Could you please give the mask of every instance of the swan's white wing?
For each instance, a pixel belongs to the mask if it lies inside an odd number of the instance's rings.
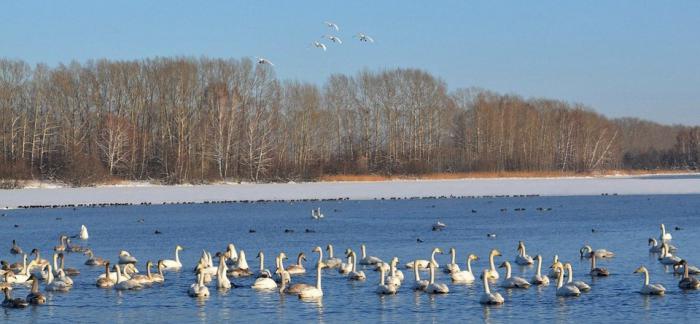
[[[332,22],[326,21],[325,24],[330,28],[332,28],[336,30],[337,31],[339,31],[339,29],[338,25]]]

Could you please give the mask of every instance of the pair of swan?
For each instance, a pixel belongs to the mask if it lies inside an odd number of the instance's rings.
[[[389,271],[389,275],[386,279],[389,283],[397,286],[400,287],[404,279],[403,271],[397,270],[397,266],[399,261],[397,257],[393,257],[390,263]],[[383,267],[379,270],[386,271]]]
[[[521,277],[511,275],[511,266],[508,261],[504,261],[498,268],[506,268],[506,274],[505,278],[501,283],[501,287],[506,288],[523,288],[525,289],[530,287],[532,285],[528,281]]]
[[[588,284],[582,281],[574,281],[573,276],[573,266],[569,263],[565,263],[563,264],[559,263],[553,266],[559,268],[559,271],[557,277],[557,288],[556,295],[563,297],[575,296],[579,296],[581,292],[589,291],[591,288]],[[565,284],[563,280],[565,270],[568,276],[568,280]]]
[[[590,245],[586,245],[579,250],[581,258],[591,258],[592,255],[594,255],[598,258],[610,258],[614,257],[614,253],[605,249],[598,249],[594,250]]]
[[[685,260],[681,260],[678,265],[683,267],[683,273],[682,278],[679,282],[679,287],[684,290],[695,290],[700,289],[700,280],[694,277],[690,276],[689,270],[689,266]]]
[[[246,255],[244,250],[238,250],[238,258],[236,262],[236,266],[232,269],[228,271],[228,275],[234,278],[245,277],[253,275],[253,273],[250,269],[246,259]]]
[[[397,293],[398,291],[399,286],[390,281],[388,284],[385,284],[385,270],[383,267],[379,267],[380,274],[379,279],[379,284],[376,290],[377,294],[384,295],[392,295]]]
[[[60,291],[65,292],[69,291],[72,287],[72,282],[67,282],[65,274],[60,268],[58,271],[58,278],[54,277],[52,266],[47,264],[47,270],[46,285],[45,290],[50,291]]]
[[[516,255],[515,262],[519,265],[531,265],[535,262],[531,256],[527,255],[525,245],[523,241],[519,241],[517,250],[518,254]]]
[[[140,281],[134,278],[123,278],[121,274],[121,270],[119,265],[115,265],[116,279],[114,289],[119,290],[139,290],[143,288],[143,286]]]
[[[633,273],[642,273],[644,276],[644,282],[642,288],[640,289],[640,293],[646,295],[664,295],[666,290],[661,284],[649,284],[650,279],[648,270],[643,266],[638,267]]]
[[[663,244],[659,244],[657,240],[653,238],[649,238],[648,243],[649,247],[650,245],[649,252],[652,253],[661,253],[662,251]],[[666,244],[666,249],[667,247],[668,252],[673,252],[677,251],[677,247],[667,242],[661,242]]]
[[[479,260],[477,256],[471,253],[466,260],[466,266],[467,270],[461,271],[457,270],[457,271],[450,274],[451,279],[453,283],[471,283],[475,281],[475,277],[472,271],[471,265],[471,261]],[[458,265],[457,268],[458,270]]]
[[[439,264],[437,262],[435,258],[435,254],[443,254],[442,250],[438,248],[434,248],[431,253],[431,257],[430,260],[419,259],[410,262],[405,265],[406,268],[411,269],[415,267],[416,267],[420,270],[429,270],[429,265],[431,265],[435,268],[439,268]]]
[[[325,218],[321,211],[320,207],[319,207],[315,209],[312,209],[311,214],[311,218],[316,220]],[[326,51],[326,45],[319,42],[315,42],[314,45],[321,48],[325,51]]]

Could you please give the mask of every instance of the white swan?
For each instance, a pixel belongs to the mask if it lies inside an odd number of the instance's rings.
[[[324,35],[324,37],[332,41],[333,43],[342,44],[342,40],[339,37],[331,35]]]
[[[263,251],[261,250],[256,257],[257,258],[259,259],[259,269],[257,275],[256,273],[256,278],[267,277],[271,277],[271,273],[269,269],[265,269],[264,263],[265,257]]]
[[[521,265],[531,265],[535,262],[531,256],[527,255],[525,245],[523,241],[519,241],[517,250],[518,254],[515,259],[516,264]]]
[[[165,265],[165,270],[179,270],[182,268],[182,264],[179,257],[179,251],[181,251],[184,249],[179,245],[177,245],[175,249],[175,259],[173,260],[162,260],[164,267]]]
[[[593,249],[590,245],[586,245],[579,250],[580,254],[582,258],[589,258],[591,257],[591,253],[595,253],[595,256],[599,258],[609,258],[614,257],[614,253],[605,249],[601,249],[593,250]]]
[[[565,263],[564,265],[567,271],[568,277],[567,285],[572,285],[578,288],[581,292],[589,291],[591,288],[588,284],[582,281],[574,281],[573,278],[573,269],[571,264],[569,263]]]
[[[226,289],[230,289],[231,287],[231,283],[227,276],[228,267],[227,266],[225,260],[226,260],[226,256],[227,255],[223,254],[219,256],[220,260],[219,261],[219,265],[217,271],[217,288],[225,290]]]
[[[138,290],[143,288],[143,285],[138,282],[137,280],[131,279],[126,279],[121,277],[121,270],[119,266],[120,265],[115,265],[117,278],[116,283],[113,287],[117,290]]]
[[[695,290],[700,289],[700,280],[694,277],[690,276],[689,269],[686,260],[681,260],[678,265],[681,266],[684,270],[682,278],[679,282],[679,288],[686,290]]]
[[[110,288],[114,286],[116,279],[116,275],[115,273],[115,278],[113,281],[111,278],[111,274],[109,268],[110,263],[109,262],[105,262],[104,267],[105,265],[105,272],[104,276],[100,277],[96,280],[96,286],[100,288]]]
[[[197,273],[197,282],[192,284],[189,288],[188,291],[188,295],[191,297],[208,297],[210,293],[208,288],[204,283],[204,278],[202,273]]]
[[[482,304],[491,305],[499,305],[504,303],[504,299],[499,292],[495,292],[491,293],[489,285],[490,269],[485,269],[481,276],[483,280],[484,293],[482,295],[479,302]]]
[[[231,243],[227,244],[227,249],[225,253],[227,257],[227,262],[231,262],[231,265],[236,264],[234,263],[238,261],[238,254],[235,245]]]
[[[553,262],[550,268],[548,276],[552,278],[556,279],[563,268],[563,264],[559,261],[558,255],[554,255],[553,260]]]
[[[152,279],[153,283],[164,283],[165,278],[163,272],[164,267],[162,263],[163,260],[159,260],[157,264],[157,273],[153,274],[152,275]]]
[[[659,244],[657,240],[653,238],[649,238],[648,243],[649,247],[650,245],[649,252],[652,253],[661,253],[661,251],[663,244]],[[677,247],[671,244],[666,242],[667,246],[669,252],[673,252],[677,251]]]
[[[45,290],[50,291],[61,291],[65,292],[69,291],[72,287],[72,285],[68,285],[65,281],[55,279],[53,274],[53,270],[51,265],[47,265],[47,270],[48,274],[47,276]]]
[[[489,256],[489,265],[490,267],[483,273],[486,273],[488,277],[489,280],[496,280],[500,277],[498,272],[495,267],[494,259],[496,256],[500,256],[502,255],[499,250],[494,249],[490,251]]]
[[[375,40],[371,37],[363,33],[358,33],[358,34],[354,36],[356,37],[362,42],[368,42],[373,43],[374,41]]]
[[[366,276],[364,272],[365,271],[357,271],[357,267],[356,269],[357,264],[356,259],[357,257],[354,251],[350,250],[350,256],[352,260],[352,269],[350,273],[348,275],[348,279],[350,280],[354,280],[359,281],[366,280]]]
[[[431,294],[444,294],[449,293],[449,289],[447,285],[443,283],[436,283],[435,280],[435,270],[436,266],[434,264],[430,263],[428,266],[430,273],[429,285],[426,287],[425,292]]]
[[[324,44],[320,42],[316,41],[313,44],[314,47],[322,49],[325,52],[327,50],[327,46]]]
[[[361,244],[361,252],[362,258],[363,259],[359,260],[359,264],[364,265],[375,265],[379,263],[384,262],[382,260],[377,257],[373,256],[367,256],[366,253],[366,248],[365,244]]]
[[[475,281],[475,277],[472,271],[471,265],[471,261],[477,260],[478,258],[475,254],[470,254],[466,260],[466,266],[467,270],[455,272],[451,273],[450,275],[453,283],[471,283]]]
[[[321,270],[323,265],[318,261],[316,268],[316,272],[317,276],[316,281],[316,285],[303,290],[299,294],[299,299],[317,299],[322,297],[323,293],[321,281],[322,274]],[[317,251],[322,251],[319,247]]]
[[[78,237],[82,240],[88,240],[89,236],[87,228],[85,225],[81,225],[81,229],[80,229]]]
[[[267,64],[271,66],[275,66],[271,61],[265,58],[261,57],[256,57],[257,63],[262,65]]]
[[[324,23],[327,27],[336,30],[334,31],[339,31],[339,27],[338,25],[334,23],[329,21],[325,21]]]
[[[328,251],[328,258],[324,261],[324,265],[325,267],[331,269],[338,268],[342,265],[342,261],[341,259],[334,256],[334,249],[332,245],[330,244],[329,243],[326,247],[326,251]]]
[[[430,260],[426,260],[422,259],[412,261],[406,264],[405,267],[410,269],[414,267],[418,267],[419,270],[429,270],[428,268],[429,264],[432,264],[435,268],[439,268],[439,265],[435,259],[435,255],[436,253],[443,254],[442,250],[438,248],[434,248],[431,253],[431,258]]]
[[[531,280],[532,284],[537,285],[542,285],[544,286],[549,285],[550,282],[549,277],[545,276],[541,274],[542,262],[542,256],[538,254],[535,258],[537,261],[537,269],[536,273]]]
[[[386,280],[388,284],[392,284],[398,287],[400,287],[404,278],[404,276],[402,272],[396,268],[399,261],[397,257],[393,257],[391,262],[390,265],[390,271],[389,276],[387,276]],[[383,270],[385,269],[381,269],[379,270]]]
[[[136,258],[130,255],[130,253],[126,251],[122,250],[119,254],[119,264],[123,264],[136,263],[138,262]]]
[[[608,270],[605,268],[597,267],[596,264],[596,258],[595,254],[591,254],[591,268],[590,272],[589,272],[591,276],[601,277],[610,275]]]
[[[671,233],[666,232],[665,226],[662,222],[662,224],[660,224],[660,230],[659,241],[661,241],[662,243],[673,240],[672,239],[672,237]]]
[[[667,265],[673,265],[681,261],[681,258],[673,255],[668,251],[666,243],[662,243],[661,253],[658,259],[660,263]]]
[[[250,276],[254,273],[250,270],[246,259],[246,255],[244,250],[239,250],[238,255],[238,259],[236,265],[236,267],[228,271],[228,275],[230,275],[234,278],[245,277]]]
[[[380,277],[379,284],[376,290],[377,294],[384,295],[392,295],[397,293],[398,291],[399,286],[396,285],[390,282],[387,284],[385,284],[385,272],[384,268],[380,268]]]
[[[151,261],[149,259],[146,264],[146,275],[134,274],[136,275],[131,276],[132,279],[142,285],[150,285],[154,283],[155,282],[155,278],[151,272],[151,269],[153,265]]]
[[[565,297],[572,297],[579,296],[582,292],[574,285],[564,285],[564,272],[560,263],[555,265],[555,267],[560,268],[557,275],[557,279],[556,296]]]
[[[413,290],[418,291],[425,291],[425,290],[429,284],[430,284],[428,280],[421,280],[420,277],[418,269],[414,267],[413,270],[414,274],[414,278],[415,280]]]
[[[664,295],[666,290],[661,284],[650,284],[649,282],[650,280],[648,270],[643,266],[638,267],[633,273],[644,273],[644,283],[641,289],[640,288],[640,293],[646,295]]]
[[[452,246],[449,251],[451,258],[451,262],[448,264],[446,264],[443,270],[445,273],[450,274],[455,273],[460,271],[459,265],[456,262],[456,249]]]
[[[528,288],[532,285],[528,281],[521,277],[515,276],[511,276],[511,266],[508,261],[504,261],[498,268],[506,268],[506,276],[501,283],[501,287],[506,288]]]
[[[306,270],[302,263],[304,261],[306,261],[306,257],[304,253],[302,252],[298,254],[297,262],[296,264],[292,264],[287,267],[286,270],[291,275],[300,275],[306,273]]]

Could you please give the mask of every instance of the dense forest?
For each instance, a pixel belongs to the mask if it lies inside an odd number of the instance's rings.
[[[22,61],[0,59],[0,179],[36,179],[62,181],[79,186],[112,179],[157,180],[166,183],[196,183],[220,180],[245,181],[313,180],[327,174],[418,174],[440,172],[505,171],[544,171],[587,172],[610,169],[696,169],[700,155],[700,127],[668,126],[636,119],[608,119],[583,105],[545,99],[530,99],[473,88],[450,91],[444,82],[424,71],[413,69],[362,71],[354,75],[333,75],[322,85],[276,79],[273,68],[248,59],[158,58],[133,61],[93,61],[50,67],[41,63],[33,67]]]

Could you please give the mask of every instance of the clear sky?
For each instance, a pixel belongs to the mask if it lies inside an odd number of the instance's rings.
[[[545,97],[583,103],[610,117],[634,116],[666,123],[700,124],[700,1],[645,1],[639,0],[577,1],[499,1],[495,0],[473,1],[369,1],[359,0],[331,1],[24,1],[4,1],[0,9],[0,57],[22,59],[31,63],[44,62],[52,65],[73,60],[82,61],[95,58],[134,59],[157,56],[265,57],[275,63],[277,75],[283,79],[297,79],[321,84],[331,73],[354,73],[365,68],[374,70],[396,67],[407,67],[424,69],[445,80],[451,89],[475,86],[505,93],[515,93],[528,97]],[[327,53],[312,47],[311,43],[330,31],[323,24],[327,19],[340,25],[341,46],[330,44]],[[364,44],[351,37],[358,32],[363,32],[377,40],[374,44]]]

